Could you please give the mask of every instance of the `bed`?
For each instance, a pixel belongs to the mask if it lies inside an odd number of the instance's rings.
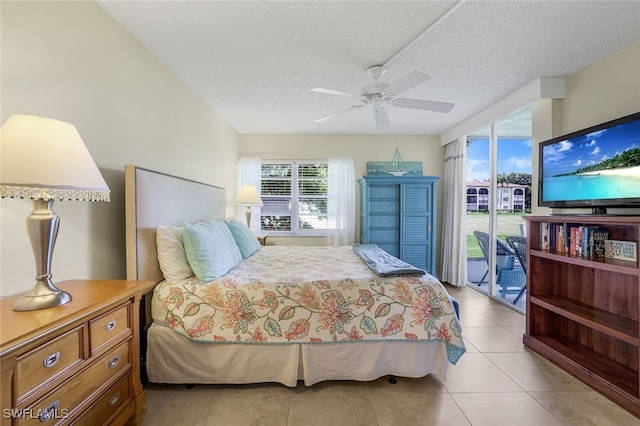
[[[441,380],[445,379],[448,364],[455,364],[465,351],[458,319],[451,300],[444,287],[435,277],[404,275],[381,276],[374,274],[351,247],[261,247],[245,258],[223,275],[214,279],[179,276],[166,279],[160,266],[156,232],[187,227],[190,233],[195,227],[225,224],[225,189],[134,166],[125,166],[126,207],[127,275],[129,279],[153,280],[157,285],[146,301],[146,317],[150,325],[146,334],[146,370],[150,382],[182,384],[239,384],[275,382],[294,388],[302,380],[307,387],[325,380],[347,380],[370,381],[383,376],[422,377],[431,374]]]

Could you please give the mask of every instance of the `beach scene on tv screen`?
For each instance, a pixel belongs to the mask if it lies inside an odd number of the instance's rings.
[[[630,122],[543,146],[543,170],[543,201],[558,201],[581,200],[640,198],[640,119]]]

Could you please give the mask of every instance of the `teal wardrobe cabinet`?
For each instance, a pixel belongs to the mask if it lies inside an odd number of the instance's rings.
[[[410,176],[404,177],[382,176],[361,176],[359,180],[361,191],[361,200],[360,235],[362,244],[375,244],[390,254],[416,267],[423,269],[432,275],[437,276],[435,261],[437,183],[440,178],[436,176]]]

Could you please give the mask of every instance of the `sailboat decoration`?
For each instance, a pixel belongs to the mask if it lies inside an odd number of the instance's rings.
[[[405,176],[423,176],[422,161],[411,161],[405,162],[400,154],[399,149],[396,148],[393,156],[392,161],[381,162],[379,161],[367,162],[367,172],[369,176],[394,176],[398,177]]]
[[[386,172],[394,176],[401,176],[407,173],[408,169],[406,165],[399,152],[399,148],[398,150],[397,146],[392,160],[392,168]]]

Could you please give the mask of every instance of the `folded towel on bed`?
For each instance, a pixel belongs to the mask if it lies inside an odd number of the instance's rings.
[[[398,275],[404,275],[421,276],[427,273],[423,270],[415,267],[389,254],[380,248],[375,244],[353,244],[353,250],[375,274],[384,277]]]

